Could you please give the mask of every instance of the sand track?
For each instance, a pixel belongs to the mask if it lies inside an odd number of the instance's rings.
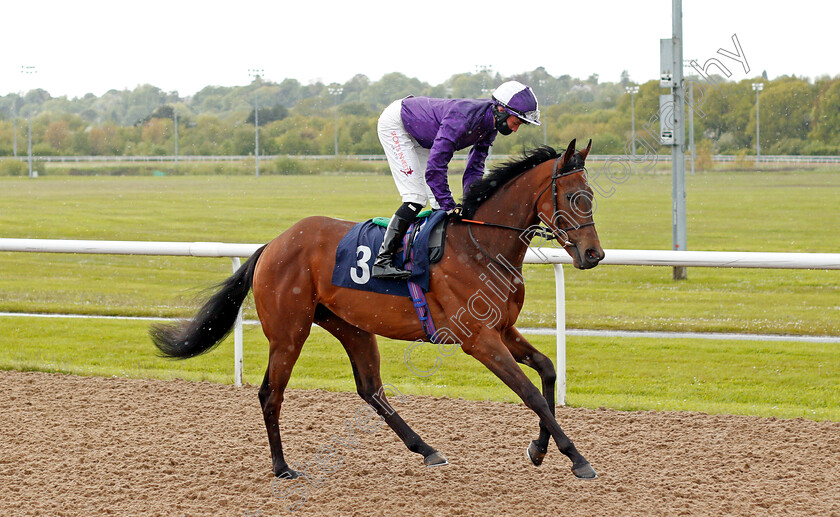
[[[307,496],[305,502],[293,495],[283,501],[273,496],[268,446],[255,389],[205,383],[85,377],[27,372],[0,372],[0,515],[558,515],[840,515],[840,423],[667,412],[621,412],[609,410],[559,409],[558,420],[602,476],[594,482],[577,481],[569,471],[570,462],[553,448],[540,468],[529,465],[523,450],[538,434],[536,417],[522,405],[409,396],[393,405],[420,436],[450,458],[451,466],[425,469],[419,456],[409,452],[385,425],[368,434],[355,427],[354,414],[365,405],[355,394],[292,390],[287,394],[281,426],[288,461],[300,463],[313,462],[317,451],[335,436],[345,442],[357,441],[355,449],[333,442],[342,465],[329,474],[312,467],[311,480],[284,481],[275,487],[275,495],[290,487]],[[285,507],[303,502],[293,514]]]

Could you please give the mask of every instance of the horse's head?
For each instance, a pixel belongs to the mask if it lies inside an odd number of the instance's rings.
[[[594,225],[593,217],[595,202],[593,193],[586,180],[585,160],[591,149],[591,139],[586,149],[579,151],[575,151],[575,140],[572,140],[565,151],[554,163],[551,180],[550,196],[544,195],[540,196],[537,209],[539,218],[553,230],[559,241],[572,258],[574,266],[579,269],[589,269],[595,267],[605,256]]]

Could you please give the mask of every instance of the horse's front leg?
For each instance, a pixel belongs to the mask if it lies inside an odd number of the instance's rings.
[[[597,473],[565,434],[554,417],[546,399],[527,377],[516,362],[514,358],[503,342],[499,332],[483,328],[473,339],[461,346],[464,351],[478,360],[495,374],[522,399],[525,404],[537,414],[540,420],[554,439],[560,451],[572,461],[572,471],[575,476],[582,479],[593,479],[597,477]]]
[[[522,335],[516,328],[510,327],[501,334],[502,340],[516,361],[532,368],[540,375],[543,395],[548,405],[551,414],[555,415],[555,398],[556,370],[551,360],[545,355],[539,351],[528,341]],[[548,442],[551,435],[545,424],[541,420],[540,425],[540,434],[537,440],[532,441],[527,449],[527,455],[531,462],[537,466],[541,465],[547,452]]]

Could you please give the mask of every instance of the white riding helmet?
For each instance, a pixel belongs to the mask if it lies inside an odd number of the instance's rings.
[[[528,124],[540,126],[538,103],[536,96],[529,87],[517,81],[507,81],[494,90],[492,98],[496,103],[500,105],[509,113],[518,117]]]

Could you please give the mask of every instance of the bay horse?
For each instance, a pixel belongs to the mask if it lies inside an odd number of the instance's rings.
[[[434,321],[449,324],[447,338],[460,343],[462,350],[482,363],[512,389],[540,419],[540,435],[526,449],[532,463],[540,466],[546,454],[549,438],[553,438],[560,451],[572,461],[571,472],[580,479],[597,478],[596,472],[563,431],[554,416],[556,374],[552,361],[532,346],[514,326],[525,299],[521,269],[530,238],[542,231],[544,237],[558,236],[578,269],[594,268],[604,256],[592,218],[592,192],[586,181],[584,164],[592,144],[576,152],[574,139],[561,155],[547,145],[525,153],[521,159],[503,164],[474,183],[464,197],[462,218],[450,218],[443,259],[431,267],[428,307]],[[308,217],[298,222],[256,252],[210,296],[193,319],[153,326],[149,334],[163,356],[182,359],[202,354],[220,343],[233,327],[240,306],[251,288],[262,329],[269,342],[269,362],[259,394],[271,451],[274,475],[291,479],[299,476],[284,459],[279,428],[279,415],[289,377],[314,322],[340,340],[350,359],[358,393],[403,441],[409,450],[422,455],[427,466],[446,465],[447,459],[415,433],[386,400],[380,375],[380,357],[375,335],[406,341],[430,341],[419,322],[411,299],[335,286],[331,284],[337,245],[355,223],[323,217]],[[517,364],[534,368],[542,380],[542,395]],[[495,292],[495,301],[486,293]],[[538,226],[541,220],[550,227]]]

